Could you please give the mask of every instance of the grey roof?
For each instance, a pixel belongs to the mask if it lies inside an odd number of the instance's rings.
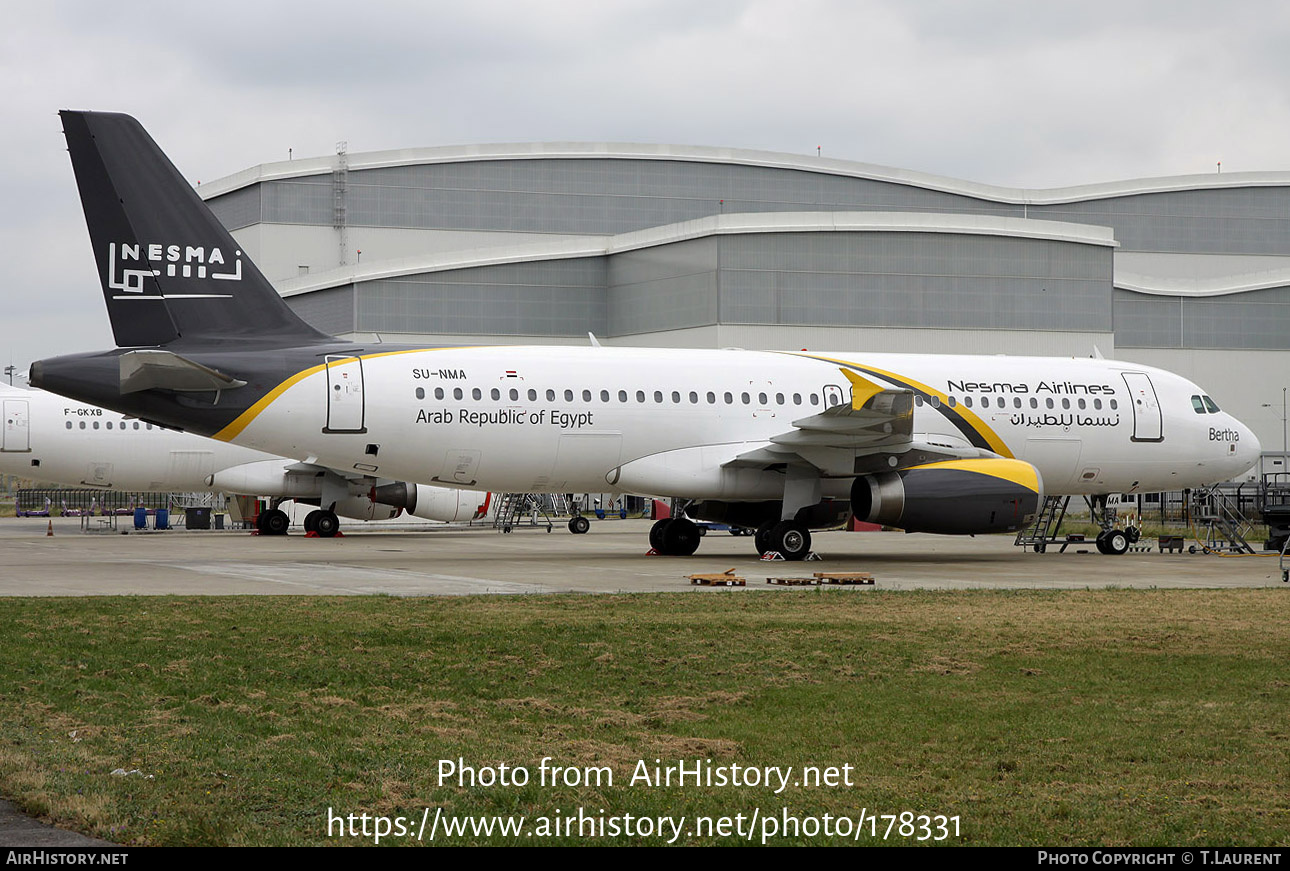
[[[1168,191],[1275,186],[1290,186],[1290,172],[1247,172],[1206,174],[1138,179],[1047,189],[1018,188],[992,185],[873,164],[805,155],[721,147],[616,143],[555,143],[489,144],[416,148],[347,154],[348,170],[437,163],[454,163],[485,160],[605,158],[723,163],[813,172],[896,183],[1008,204],[1047,205]],[[334,155],[259,165],[198,187],[203,198],[214,197],[261,182],[330,174],[336,165]]]

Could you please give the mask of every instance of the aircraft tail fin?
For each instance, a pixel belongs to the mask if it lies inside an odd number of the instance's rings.
[[[306,324],[288,306],[140,124],[129,115],[62,110],[61,117],[116,342],[121,347],[162,346],[177,340],[197,342],[249,339],[293,344],[310,343],[329,338]]]

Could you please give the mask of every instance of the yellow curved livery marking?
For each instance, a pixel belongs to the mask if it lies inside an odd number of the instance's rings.
[[[1038,474],[1034,466],[1023,460],[986,459],[954,460],[921,465],[913,467],[909,470],[934,469],[952,469],[986,475],[1013,482],[1038,493],[1040,489]]]
[[[296,373],[280,383],[223,429],[211,437],[228,442],[240,435],[262,412],[287,390],[307,377],[326,370],[327,365],[325,362]],[[405,354],[453,350],[470,350],[467,348],[457,347],[453,348],[420,348],[355,355],[336,354],[331,356],[348,359],[356,357],[361,360]]]
[[[960,403],[949,407],[949,396],[926,385],[900,374],[883,370],[865,363],[801,352],[786,352],[793,356],[798,356],[871,372],[890,379],[895,382],[907,384],[931,397],[935,397],[943,404],[939,411],[952,411],[981,436],[993,452],[1010,459],[1015,457],[1004,441],[980,418]]]

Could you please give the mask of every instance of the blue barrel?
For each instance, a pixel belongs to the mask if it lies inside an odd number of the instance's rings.
[[[136,507],[133,512],[133,525],[136,530],[146,529],[147,523],[147,509],[143,507]]]
[[[158,530],[165,530],[170,529],[169,520],[169,514],[168,509],[158,508],[155,512],[155,519],[154,528]]]

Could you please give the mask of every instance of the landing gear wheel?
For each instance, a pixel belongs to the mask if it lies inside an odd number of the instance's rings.
[[[805,525],[796,521],[782,521],[771,528],[769,535],[771,545],[770,550],[778,551],[785,560],[798,561],[805,559],[810,552],[811,546],[811,534]]]
[[[286,535],[290,524],[290,519],[286,513],[278,509],[271,509],[261,514],[257,523],[257,527],[262,534],[269,535]]]
[[[1125,529],[1125,534],[1130,544],[1135,544],[1140,540],[1141,532],[1139,528],[1132,526],[1130,526]]]
[[[772,549],[770,534],[773,527],[772,523],[756,528],[753,534],[755,547],[759,556],[763,555]]]
[[[586,534],[589,530],[590,524],[586,517],[579,515],[570,519],[568,523],[568,528],[571,533],[577,535]]]
[[[664,553],[663,540],[663,536],[664,532],[670,525],[673,522],[671,518],[665,518],[657,521],[651,526],[649,533],[649,543],[651,548],[658,553]]]
[[[335,537],[339,531],[339,521],[337,516],[334,512],[327,510],[318,511],[318,516],[315,520],[315,531],[319,537],[324,538]]]
[[[1118,530],[1109,530],[1098,536],[1097,545],[1101,552],[1108,555],[1121,555],[1127,552],[1130,544],[1128,535],[1124,531]]]
[[[317,522],[318,516],[323,512],[320,510],[314,510],[307,514],[303,521],[303,528],[306,533],[317,531]]]
[[[686,518],[676,518],[663,531],[661,536],[663,547],[659,551],[667,555],[682,556],[692,556],[697,550],[701,541],[700,528],[695,524]]]

